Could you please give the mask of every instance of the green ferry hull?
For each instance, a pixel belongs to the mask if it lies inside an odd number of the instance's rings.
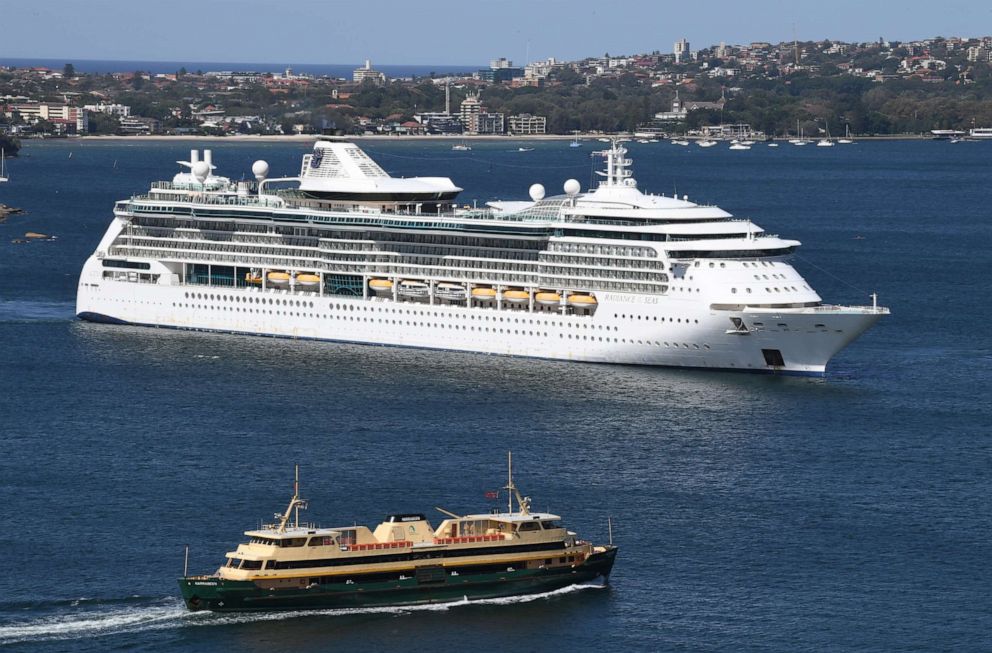
[[[415,605],[486,599],[541,593],[602,578],[606,581],[612,569],[617,549],[609,546],[606,551],[594,554],[580,565],[493,573],[456,575],[446,574],[442,577],[398,579],[374,582],[343,582],[311,585],[305,588],[278,589],[265,587],[265,581],[232,581],[209,577],[188,577],[178,580],[187,609],[194,611],[205,610],[223,612],[356,608]]]

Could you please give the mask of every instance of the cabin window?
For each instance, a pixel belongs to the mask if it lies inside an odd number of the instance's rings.
[[[228,561],[226,567],[231,568],[238,568],[239,564],[240,564],[240,560],[236,558],[229,558],[227,559]]]
[[[540,530],[539,522],[525,522],[520,524],[519,524],[517,528],[518,532],[535,531]]]
[[[331,546],[335,544],[334,538],[330,536],[316,536],[310,538],[309,542],[309,546],[313,547],[316,546]]]
[[[300,547],[306,545],[307,538],[288,538],[280,540],[280,547]]]
[[[468,520],[460,522],[460,528],[461,532],[460,536],[464,537],[479,536],[486,534],[489,524],[489,520]]]
[[[253,560],[249,560],[245,559],[247,560],[243,560],[240,568],[246,570],[260,570],[262,567],[262,561]]]
[[[546,530],[555,529],[561,528],[560,524],[555,521],[545,521],[541,522],[541,526]]]
[[[339,531],[338,540],[339,545],[344,546],[353,545],[357,543],[357,537],[356,530],[352,529]]]

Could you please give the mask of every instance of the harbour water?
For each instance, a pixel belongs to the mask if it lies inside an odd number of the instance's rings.
[[[989,202],[992,144],[878,141],[831,148],[764,147],[745,152],[631,143],[635,175],[643,188],[717,204],[776,233],[804,241],[795,266],[829,302],[869,303],[872,290],[893,313],[835,358],[824,380],[582,364],[88,324],[72,319],[76,276],[109,222],[113,202],[172,174],[190,142],[28,142],[9,167],[11,182],[0,187],[0,202],[28,211],[0,225],[0,539],[6,569],[0,576],[0,645],[14,651],[155,650],[324,651],[491,647],[516,651],[573,650],[943,650],[992,650],[990,381],[992,307],[986,285],[992,264]],[[247,529],[283,507],[291,489],[293,464],[299,462],[310,518],[325,524],[376,523],[386,512],[474,511],[488,507],[484,493],[502,484],[506,450],[514,450],[516,479],[538,508],[558,512],[580,534],[602,542],[611,517],[620,554],[608,588],[571,589],[540,597],[438,607],[225,616],[183,611],[175,584],[189,543],[191,571],[211,572]],[[541,142],[520,153],[515,142],[478,142],[471,152],[451,152],[450,143],[374,141],[366,148],[392,175],[449,175],[466,190],[464,201],[524,198],[532,182],[557,190],[568,176],[589,184],[593,143]],[[305,143],[210,143],[220,173],[239,179],[257,157],[269,160],[274,175],[294,174]],[[14,244],[27,230],[57,236],[54,240]]]

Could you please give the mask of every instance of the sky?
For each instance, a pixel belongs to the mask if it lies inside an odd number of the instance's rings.
[[[980,36],[992,34],[992,2],[971,0],[903,0],[898,2],[865,0],[710,0],[704,3],[662,0],[378,0],[371,2],[324,0],[171,0],[165,3],[152,0],[0,0],[0,56],[14,58],[104,59],[116,60],[354,64],[368,58],[382,64],[483,64],[503,55],[519,64],[552,57],[568,61],[598,55],[672,51],[673,41],[685,36],[693,49],[723,42],[733,44],[766,41],[835,39],[845,41],[910,40],[939,35]]]

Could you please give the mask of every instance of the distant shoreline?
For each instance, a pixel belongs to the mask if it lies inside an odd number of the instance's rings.
[[[293,135],[249,135],[240,134],[227,136],[195,135],[89,135],[57,140],[114,141],[199,141],[222,142],[308,142],[318,138],[317,134]],[[339,137],[346,140],[391,141],[533,141],[556,141],[577,139],[585,141],[611,137],[603,134],[581,134],[577,136],[569,135],[401,135],[356,135]],[[895,135],[851,136],[855,140],[935,140],[933,136],[918,134],[901,134]],[[774,142],[787,142],[789,138],[774,138]],[[703,137],[678,137],[690,140],[697,140]],[[621,136],[626,139],[632,136]]]

